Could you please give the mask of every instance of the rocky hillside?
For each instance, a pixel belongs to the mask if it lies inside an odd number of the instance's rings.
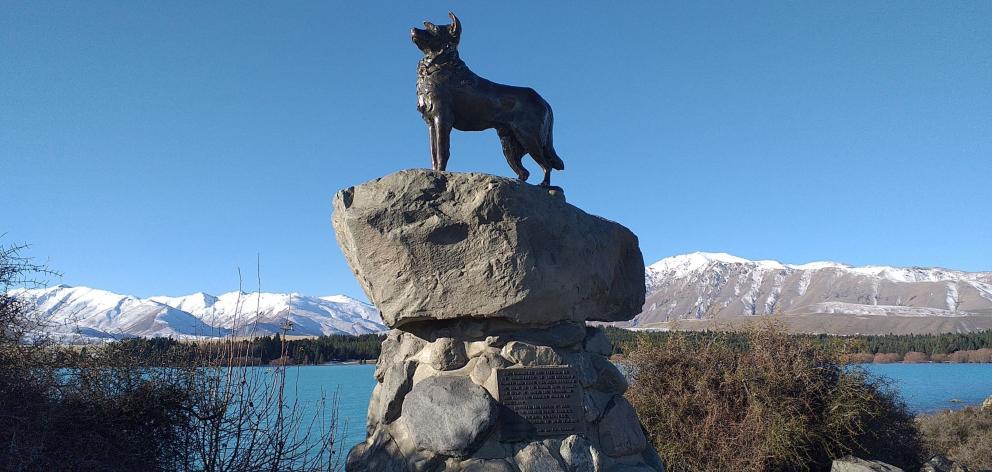
[[[678,319],[682,327],[709,327],[723,322],[734,323],[752,315],[778,315],[798,331],[835,333],[840,334],[867,333],[953,332],[992,328],[992,272],[973,273],[937,268],[899,268],[883,266],[854,267],[832,262],[817,262],[799,265],[782,264],[776,261],[753,261],[721,253],[693,253],[663,259],[646,267],[648,292],[643,311],[629,326],[647,328],[665,328]]]
[[[288,325],[290,335],[366,334],[385,330],[377,310],[370,305],[342,295],[315,297],[296,294],[231,292],[218,296],[202,293],[178,297],[161,296],[141,298],[90,288],[59,285],[41,289],[17,290],[16,294],[34,302],[44,319],[44,331],[67,343],[139,336],[146,337],[208,338],[229,335],[264,335],[280,332]]]

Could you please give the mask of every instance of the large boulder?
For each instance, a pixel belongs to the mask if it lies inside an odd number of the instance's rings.
[[[603,417],[598,426],[599,440],[605,453],[610,456],[616,457],[639,453],[647,447],[647,441],[640,424],[636,420],[636,412],[626,399],[621,396],[615,396],[613,405]]]
[[[502,318],[521,323],[548,324],[560,321],[626,321],[639,313],[644,301],[644,267],[636,236],[622,225],[588,214],[566,202],[559,192],[500,177],[475,173],[452,173],[423,170],[407,170],[340,191],[334,198],[333,226],[344,255],[370,300],[381,310],[385,322],[393,328],[417,320],[462,318]]]
[[[417,383],[403,401],[403,417],[417,447],[445,455],[456,457],[467,457],[473,448],[495,422],[498,414],[497,404],[485,389],[473,383],[468,377],[452,376],[429,377]]]

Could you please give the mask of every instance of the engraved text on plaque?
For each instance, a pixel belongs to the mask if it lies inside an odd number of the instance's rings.
[[[500,424],[502,441],[516,441],[548,436],[561,436],[584,433],[585,427],[582,391],[572,367],[497,368],[498,400],[501,405]]]

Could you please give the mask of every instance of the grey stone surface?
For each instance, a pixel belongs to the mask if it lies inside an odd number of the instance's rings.
[[[508,463],[513,463],[513,459],[515,451],[512,443],[506,443],[499,441],[499,434],[491,434],[479,447],[473,454],[473,457],[483,459],[506,459]]]
[[[451,338],[440,338],[430,345],[430,365],[435,369],[441,371],[455,370],[464,366],[468,359],[464,342],[458,341]]]
[[[491,460],[477,460],[467,461],[461,464],[461,472],[516,472],[514,468],[505,460],[497,459],[493,459]]]
[[[569,472],[595,472],[595,467],[590,449],[589,443],[584,437],[576,435],[572,435],[565,438],[562,442],[560,448],[560,454]]]
[[[590,389],[584,390],[584,403],[586,422],[593,423],[599,420],[605,412],[615,394],[611,393],[605,393]]]
[[[466,353],[469,358],[474,358],[479,356],[485,352],[498,349],[493,347],[492,345],[495,341],[495,337],[489,337],[488,339],[474,341],[466,343]]]
[[[377,382],[370,396],[369,404],[367,410],[366,434],[370,436],[379,425],[382,419],[382,413],[380,403],[380,395],[382,388],[382,384]]]
[[[594,465],[594,471],[599,472],[607,471],[610,458],[594,445],[590,449],[590,451]]]
[[[925,462],[919,472],[968,472],[968,469],[964,466],[958,463],[956,463],[941,455],[937,455]]]
[[[511,362],[524,366],[550,366],[563,364],[562,358],[551,348],[547,346],[537,346],[527,343],[516,341],[511,341],[504,346],[502,350],[502,356]]]
[[[582,387],[589,387],[595,383],[598,377],[598,373],[592,364],[589,354],[580,350],[579,352],[566,352],[561,355],[564,363],[574,368],[577,379]]]
[[[404,421],[417,447],[453,457],[467,457],[479,439],[493,426],[497,417],[497,405],[486,390],[472,382],[468,377],[458,376],[441,376],[428,378],[417,383],[407,396],[403,404],[403,415]]]
[[[373,436],[371,441],[359,444],[350,451],[346,460],[346,470],[350,472],[408,472],[406,458],[390,436],[381,431],[378,435]]]
[[[599,441],[604,453],[612,457],[617,457],[640,453],[647,445],[647,441],[644,435],[635,411],[626,399],[621,396],[615,396],[611,405],[601,420],[598,426]]]
[[[880,461],[870,461],[851,456],[847,456],[841,459],[833,460],[831,468],[831,472],[903,472],[903,469],[891,465]]]
[[[537,442],[528,445],[515,454],[515,461],[519,469],[523,471],[534,472],[568,472],[561,463],[548,449],[544,444]]]
[[[590,355],[590,361],[597,373],[597,378],[592,388],[599,391],[609,393],[624,393],[628,387],[628,381],[621,371],[611,362],[602,356],[596,355]]]
[[[380,353],[376,363],[376,367],[374,372],[374,376],[378,382],[382,382],[384,378],[386,369],[391,366],[397,363],[394,358],[399,348],[400,342],[399,336],[401,332],[397,330],[390,330],[386,337],[382,342],[380,346]]]
[[[505,343],[514,340],[525,342],[530,344],[551,346],[554,347],[569,347],[577,345],[583,341],[585,337],[585,328],[582,324],[573,322],[563,322],[547,327],[534,327],[523,330],[516,330],[511,333],[505,333],[497,338],[497,342]]]
[[[595,327],[586,327],[586,336],[584,342],[584,349],[588,351],[608,357],[612,354],[612,345],[605,333],[603,329]]]
[[[335,195],[332,223],[344,255],[370,300],[381,310],[385,322],[393,328],[415,320],[463,318],[502,318],[525,323],[550,323],[563,320],[581,322],[586,320],[627,321],[640,312],[644,301],[644,265],[635,235],[621,225],[583,212],[542,188],[492,175],[406,170],[344,190]]]
[[[509,367],[510,363],[497,352],[487,351],[478,356],[475,366],[470,375],[471,379],[476,383],[481,385],[491,376],[494,369]]]
[[[382,382],[387,368],[395,364],[402,362],[418,353],[425,345],[425,341],[411,334],[398,330],[390,330],[386,338],[381,345],[380,355],[376,363],[375,378]]]
[[[379,421],[389,424],[399,417],[405,396],[411,389],[414,372],[416,371],[417,363],[412,361],[395,364],[385,370],[382,386],[378,393],[377,404],[379,409],[378,414]]]

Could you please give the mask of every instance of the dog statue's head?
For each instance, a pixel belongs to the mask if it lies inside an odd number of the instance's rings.
[[[411,28],[411,38],[415,45],[427,56],[434,57],[446,51],[456,49],[458,45],[462,29],[460,22],[456,16],[451,12],[447,13],[453,22],[449,25],[444,25],[438,26],[428,21],[424,22],[425,29]]]

